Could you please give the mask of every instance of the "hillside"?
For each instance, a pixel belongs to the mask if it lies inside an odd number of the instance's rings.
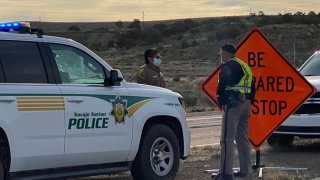
[[[278,50],[286,57],[289,62],[298,67],[316,50],[320,48],[320,16],[316,15],[312,16],[300,15],[280,15],[278,16],[252,16],[209,18],[177,20],[150,22],[141,22],[137,20],[130,22],[122,22],[117,25],[113,22],[104,23],[65,23],[33,22],[31,26],[43,28],[46,34],[65,37],[73,39],[87,46],[93,50],[106,60],[112,66],[121,70],[125,79],[128,80],[135,74],[135,70],[144,63],[143,54],[144,50],[150,47],[154,47],[160,50],[162,57],[163,63],[161,67],[169,89],[179,92],[185,97],[188,106],[196,106],[201,109],[211,107],[206,98],[199,91],[199,83],[203,81],[217,66],[220,60],[219,54],[219,49],[222,44],[229,42],[236,44],[240,42],[241,38],[255,25],[257,25]],[[113,45],[116,43],[117,47]]]

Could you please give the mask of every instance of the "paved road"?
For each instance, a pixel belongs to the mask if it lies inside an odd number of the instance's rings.
[[[188,113],[187,116],[187,122],[191,130],[191,146],[205,145],[210,144],[218,144],[220,139],[221,119],[221,113],[219,112],[203,112],[201,113]]]

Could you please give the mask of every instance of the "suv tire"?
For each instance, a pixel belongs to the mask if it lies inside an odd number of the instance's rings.
[[[143,135],[144,138],[142,139],[138,153],[132,165],[131,172],[134,179],[143,180],[169,180],[173,179],[177,171],[179,166],[180,154],[179,143],[177,137],[171,128],[165,125],[161,124],[155,124],[148,128],[147,131]]]
[[[1,159],[0,161],[0,180],[4,180],[5,178],[5,174],[4,171],[5,173],[4,167]]]
[[[6,175],[7,175],[4,162],[5,162],[5,155],[7,154],[6,151],[6,144],[4,140],[0,137],[0,180],[2,180],[6,179]]]
[[[286,148],[291,146],[293,142],[294,138],[293,136],[289,135],[280,135],[272,134],[267,140],[268,144],[272,147],[276,149],[279,148]]]

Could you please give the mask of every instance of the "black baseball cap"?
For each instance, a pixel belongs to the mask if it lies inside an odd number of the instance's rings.
[[[236,53],[236,50],[233,44],[228,43],[224,44],[221,48],[221,50],[229,53],[234,54]]]

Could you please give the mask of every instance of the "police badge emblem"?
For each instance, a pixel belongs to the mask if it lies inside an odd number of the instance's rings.
[[[113,109],[112,108],[111,115],[115,117],[115,122],[116,124],[121,123],[125,123],[125,115],[129,114],[128,113],[128,110],[126,109],[127,105],[127,100],[123,100],[119,97],[121,96],[116,96],[116,99],[112,100],[111,101]]]

